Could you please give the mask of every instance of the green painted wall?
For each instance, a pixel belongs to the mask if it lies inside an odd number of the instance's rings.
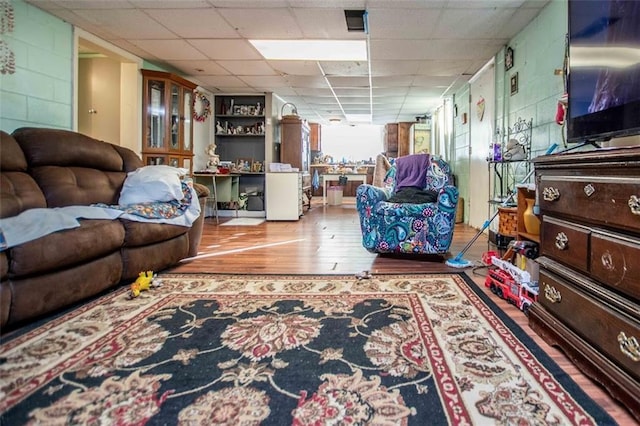
[[[508,43],[515,51],[513,67],[506,72],[504,68],[504,49],[496,53],[495,100],[495,128],[501,130],[502,138],[506,138],[506,129],[520,117],[526,120],[533,119],[532,142],[532,158],[544,153],[554,142],[562,149],[564,128],[556,124],[555,119],[557,101],[564,92],[562,75],[556,75],[554,70],[562,70],[565,51],[565,40],[568,29],[568,9],[567,0],[552,0],[535,19]],[[458,177],[458,184],[461,196],[468,200],[469,194],[469,154],[471,138],[469,120],[464,125],[461,118],[464,113],[470,116],[468,99],[470,87],[468,83],[454,94],[454,101],[458,106],[458,117],[454,118],[454,141],[452,163],[453,170]],[[510,78],[518,72],[518,92],[510,95]]]
[[[10,133],[17,128],[25,126],[47,127],[71,129],[73,124],[73,30],[72,26],[49,14],[20,0],[10,0],[14,10],[14,26],[12,32],[1,35],[15,56],[15,74],[0,74],[0,129]]]
[[[563,146],[563,128],[555,122],[557,102],[564,92],[563,77],[555,74],[555,70],[562,70],[565,52],[565,42],[568,29],[568,9],[566,0],[552,0],[530,24],[508,43],[515,51],[514,67],[504,73],[504,56],[503,52],[496,56],[496,106],[497,128],[505,129],[510,126],[520,117],[526,120],[533,119],[532,146],[531,158],[541,154],[553,143]],[[513,96],[510,92],[510,79],[516,72],[518,76],[518,91]]]

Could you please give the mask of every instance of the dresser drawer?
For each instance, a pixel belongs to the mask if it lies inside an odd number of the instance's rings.
[[[604,304],[598,302],[561,278],[541,268],[540,275],[540,292],[538,303],[572,329],[580,336],[607,356],[636,379],[640,379],[640,324],[629,317]]]
[[[593,278],[614,289],[631,297],[640,302],[640,240],[633,238],[610,233],[593,230],[591,236],[590,274]]]
[[[555,259],[567,265],[580,269],[581,271],[588,272],[588,264],[589,258],[588,254],[590,229],[588,228],[546,216],[544,216],[541,231],[541,254]]]
[[[540,177],[538,189],[540,208],[543,214],[556,213],[600,223],[610,226],[618,226],[631,230],[640,230],[640,178],[624,176],[602,176],[556,176],[552,175]]]

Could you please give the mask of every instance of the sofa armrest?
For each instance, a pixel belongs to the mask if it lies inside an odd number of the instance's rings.
[[[200,183],[193,182],[193,187],[199,199],[208,197],[210,195],[210,191],[206,185],[198,184]]]
[[[198,218],[193,223],[188,233],[189,239],[189,249],[188,256],[192,257],[197,255],[203,231],[205,211],[205,204],[206,198],[211,194],[207,186],[194,182],[193,187],[198,197],[201,212]]]

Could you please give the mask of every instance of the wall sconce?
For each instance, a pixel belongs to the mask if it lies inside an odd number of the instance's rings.
[[[281,117],[283,118],[285,117],[284,112],[286,106],[290,106],[291,108],[291,114],[287,115],[290,116],[300,117],[299,116],[297,110],[297,108],[293,103],[289,102],[288,102],[284,104],[281,109]]]

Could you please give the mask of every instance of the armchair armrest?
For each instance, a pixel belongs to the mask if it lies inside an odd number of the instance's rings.
[[[386,201],[391,195],[389,190],[385,188],[375,186],[368,184],[361,184],[357,189],[356,197],[359,203],[363,205],[372,206],[376,205],[380,201]]]
[[[451,210],[455,211],[457,204],[459,196],[459,192],[458,188],[452,185],[445,185],[441,190],[438,195],[438,203],[441,209],[447,210]]]

